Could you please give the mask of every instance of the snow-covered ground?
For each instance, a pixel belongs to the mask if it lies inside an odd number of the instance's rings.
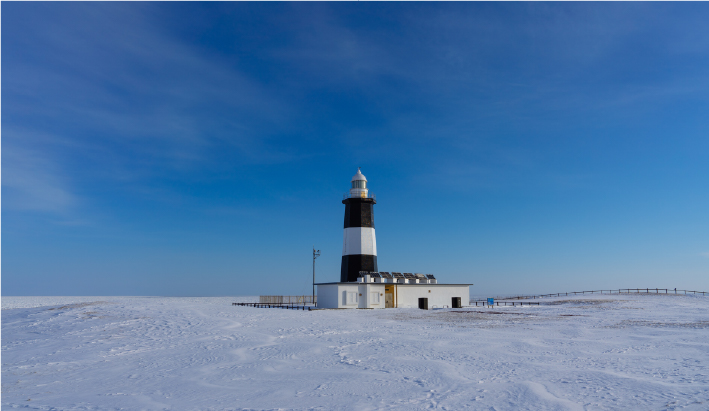
[[[709,297],[664,295],[596,295],[543,299],[540,307],[469,308],[468,312],[424,311],[414,309],[297,311],[230,306],[242,298],[56,297],[2,297],[2,406],[46,410],[163,410],[287,409],[358,410],[362,409],[589,410],[705,410],[709,409]]]

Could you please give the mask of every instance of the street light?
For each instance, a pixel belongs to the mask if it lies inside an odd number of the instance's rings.
[[[315,262],[316,258],[320,256],[320,250],[315,250],[314,245],[313,247],[313,286],[312,293],[313,299],[312,297],[312,301],[316,306],[315,299]]]

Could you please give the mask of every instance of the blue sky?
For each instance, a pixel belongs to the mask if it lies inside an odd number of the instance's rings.
[[[709,16],[708,3],[174,3],[8,2],[2,4],[2,295],[206,295],[309,294],[313,245],[323,251],[317,262],[317,281],[338,280],[342,246],[343,195],[359,165],[379,202],[374,208],[380,270],[433,273],[443,282],[474,283],[471,294],[532,293],[632,287],[670,287],[709,290]]]

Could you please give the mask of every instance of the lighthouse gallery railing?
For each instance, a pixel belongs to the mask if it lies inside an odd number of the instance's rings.
[[[372,199],[376,201],[376,195],[371,193],[367,194],[366,196],[356,195],[352,194],[348,192],[348,193],[343,194],[343,200],[351,198],[368,198]]]

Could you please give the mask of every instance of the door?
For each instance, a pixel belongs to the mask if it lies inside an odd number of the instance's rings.
[[[394,308],[394,287],[392,286],[385,286],[385,308]]]

